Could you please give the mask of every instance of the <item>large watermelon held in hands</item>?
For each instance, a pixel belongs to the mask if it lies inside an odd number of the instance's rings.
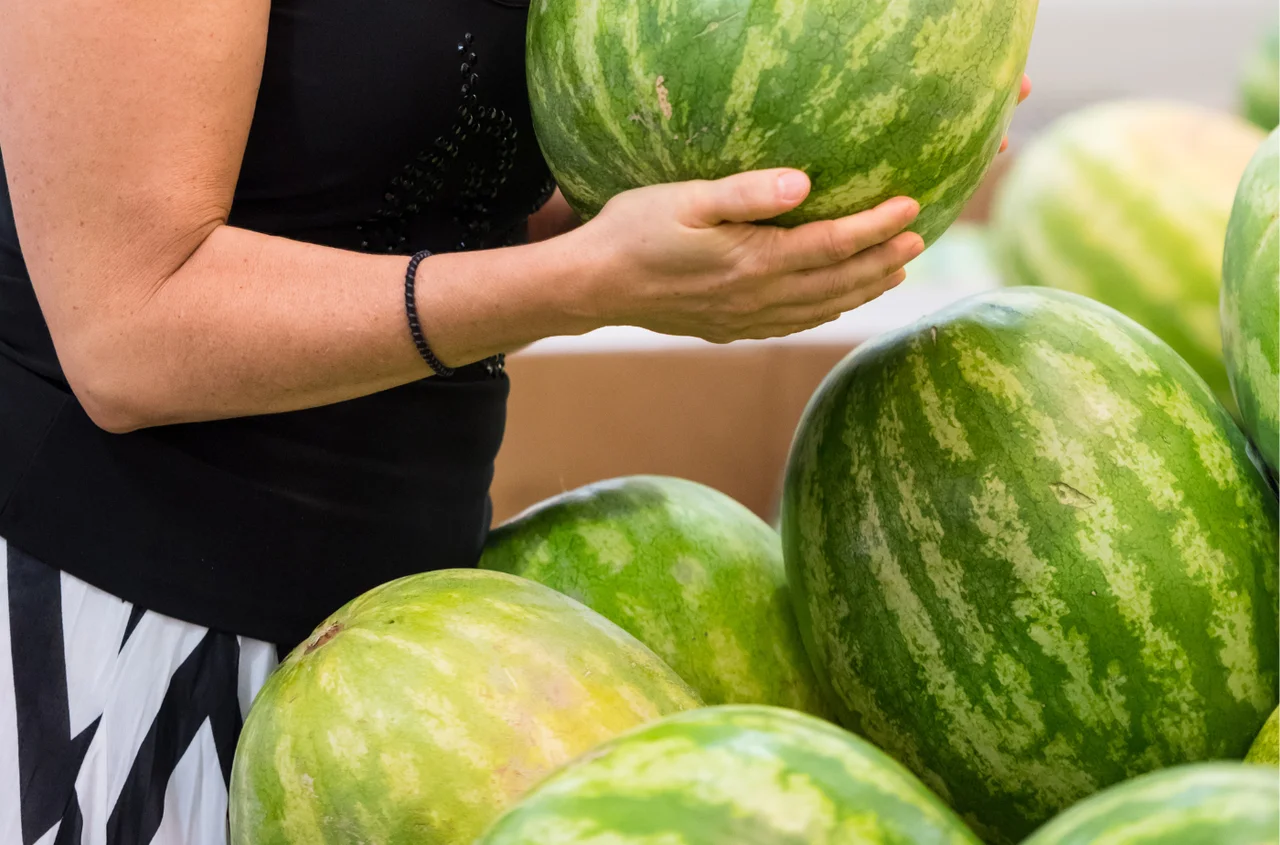
[[[491,532],[480,565],[533,579],[575,598],[617,624],[649,646],[710,704],[738,703],[778,705],[830,716],[801,643],[787,589],[780,540],[776,532],[740,503],[714,489],[678,478],[636,476],[597,483],[545,501]]]
[[[814,182],[808,201],[777,221],[792,224],[862,211],[896,195],[912,196],[924,207],[913,228],[930,243],[954,222],[991,163],[1014,111],[1039,0],[861,0],[854,4],[819,0],[791,0],[777,5],[744,0],[695,0],[683,3],[643,3],[636,0],[532,0],[527,41],[527,76],[536,132],[544,154],[571,207],[588,219],[618,192],[649,184],[722,177],[746,170],[782,166],[804,169]]]
[[[905,845],[978,845],[978,840],[945,805],[906,770],[865,741],[823,721],[779,708],[731,706],[701,709],[655,722],[614,740],[554,774],[494,825],[476,845]]]
[[[1267,763],[1274,765],[1280,765],[1280,710],[1273,712],[1258,735],[1246,757],[1246,762]]]
[[[1111,309],[1070,293],[1017,287],[976,296],[860,347],[827,377],[805,412],[790,455],[783,506],[784,553],[801,632],[819,673],[830,679],[845,726],[862,733],[912,769],[991,843],[1013,843],[1062,809],[1111,784],[1157,768],[1218,757],[1241,758],[1277,700],[1277,518],[1274,498],[1240,431],[1200,378],[1160,340]]]
[[[1264,134],[1240,118],[1187,105],[1145,101],[1125,101],[1098,105],[1063,118],[1027,148],[1001,183],[996,198],[993,227],[997,259],[1009,285],[1047,285],[1089,296],[1126,314],[1165,340],[1202,375],[1228,407],[1234,405],[1223,361],[1219,314],[1223,243],[1237,185]]]
[[[1280,470],[1280,220],[1280,129],[1270,135],[1258,151],[1240,183],[1226,236],[1221,301],[1222,330],[1227,369],[1244,426],[1273,472]]]
[[[321,845],[362,842],[467,845],[514,799],[555,768],[609,738],[651,720],[701,705],[695,694],[647,648],[596,613],[542,585],[502,573],[448,570],[403,578],[370,591],[337,612],[283,662],[258,695],[246,721],[235,756],[230,793],[231,841],[237,845]]]
[[[1245,845],[1277,845],[1280,841],[1280,784],[1275,771],[1238,763],[1207,763],[1184,766],[1149,774],[1114,787],[1071,808],[1027,840],[1024,845]]]

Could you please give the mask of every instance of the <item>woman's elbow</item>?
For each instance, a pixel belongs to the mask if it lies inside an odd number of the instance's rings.
[[[149,399],[137,367],[129,364],[126,357],[118,351],[101,350],[87,355],[87,350],[60,356],[64,375],[75,397],[91,421],[102,430],[112,434],[124,434],[157,424],[157,415]]]

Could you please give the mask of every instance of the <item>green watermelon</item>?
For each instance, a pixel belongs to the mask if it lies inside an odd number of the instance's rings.
[[[1261,40],[1258,48],[1250,57],[1245,67],[1241,88],[1244,115],[1255,124],[1268,131],[1275,129],[1280,123],[1280,25],[1273,20],[1272,25]]]
[[[1223,244],[1237,184],[1264,135],[1239,118],[1189,105],[1142,101],[1124,101],[1095,106],[1062,119],[1028,147],[1000,184],[995,203],[993,223],[996,257],[1009,285],[1048,285],[1089,296],[1128,315],[1165,340],[1205,378],[1228,407],[1234,405],[1223,361],[1219,311]]]
[[[1274,711],[1260,732],[1246,757],[1246,762],[1263,763],[1269,763],[1273,765],[1280,765],[1280,711]]]
[[[1280,221],[1280,129],[1269,136],[1255,156],[1240,184],[1227,232],[1221,301],[1221,320],[1227,369],[1244,426],[1273,472],[1280,469]]]
[[[551,776],[503,817],[475,845],[978,845],[978,841],[943,803],[906,770],[865,741],[823,721],[788,710],[755,706],[726,706],[696,710],[650,724],[606,744]]]
[[[1023,845],[1213,845],[1277,845],[1280,841],[1280,784],[1274,770],[1237,763],[1205,763],[1178,767],[1140,777],[1112,788],[1073,807],[1029,838]]]
[[[972,297],[860,347],[828,376],[806,409],[789,458],[783,505],[784,556],[801,631],[816,668],[834,687],[843,722],[906,764],[992,843],[1013,843],[1073,802],[1112,784],[1156,768],[1217,757],[1240,759],[1277,701],[1277,514],[1267,480],[1247,452],[1247,441],[1201,379],[1165,344],[1119,313],[1077,295],[1039,288],[1011,288]]]
[[[598,483],[543,502],[492,532],[479,565],[527,577],[565,593],[605,616],[649,646],[709,703],[773,704],[830,716],[799,637],[788,593],[778,533],[734,499],[703,485],[675,478],[639,476]]]
[[[247,718],[234,760],[229,803],[233,845],[336,845],[340,843],[413,843],[417,845],[468,845],[510,803],[550,771],[606,739],[661,716],[699,706],[697,696],[648,649],[599,615],[542,585],[502,573],[448,570],[399,579],[366,593],[338,611],[284,661],[259,694]]]
[[[535,130],[543,152],[569,204],[584,218],[591,218],[615,194],[642,185],[727,176],[745,170],[782,166],[806,170],[814,184],[807,202],[778,220],[788,225],[861,211],[899,194],[916,198],[924,208],[913,228],[930,243],[956,219],[995,156],[1015,107],[1039,0],[861,0],[855,4],[820,0],[755,3],[748,0],[693,0],[683,3],[642,3],[631,0],[533,0],[530,9],[527,43],[527,76]]]

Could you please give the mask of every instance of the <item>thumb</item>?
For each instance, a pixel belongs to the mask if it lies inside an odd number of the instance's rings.
[[[708,227],[726,223],[742,223],[769,219],[795,208],[808,196],[811,185],[807,175],[801,171],[787,168],[751,171],[712,181],[691,183],[690,195],[681,215],[683,223],[696,227]]]

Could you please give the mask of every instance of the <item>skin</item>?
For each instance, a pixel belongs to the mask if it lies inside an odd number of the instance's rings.
[[[106,431],[287,411],[344,401],[429,376],[403,323],[403,257],[366,255],[273,237],[226,225],[262,72],[269,8],[268,0],[211,0],[196,4],[141,0],[0,0],[0,142],[24,256],[68,382],[90,417]],[[618,197],[593,221],[578,228],[559,197],[531,221],[536,243],[502,250],[433,256],[419,269],[418,305],[423,328],[442,362],[457,367],[549,336],[579,334],[607,325],[630,325],[717,342],[783,336],[827,322],[896,286],[923,245],[918,235],[903,232],[919,211],[915,201],[899,197],[860,215],[788,229],[751,224],[797,207],[810,189],[802,172],[770,169],[720,180],[648,187]]]

